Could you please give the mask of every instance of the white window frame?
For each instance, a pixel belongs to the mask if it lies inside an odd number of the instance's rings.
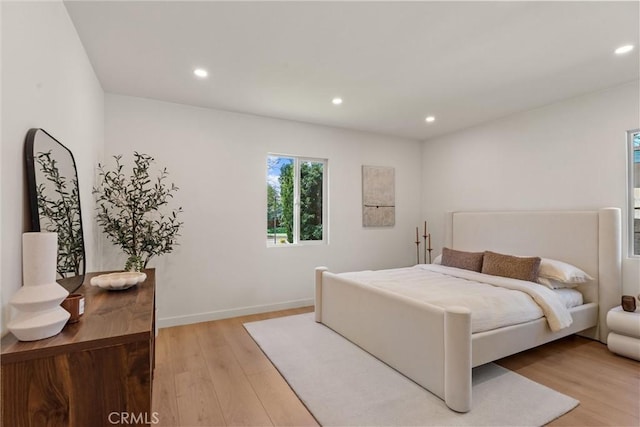
[[[635,161],[634,163],[635,156],[634,151],[633,140],[635,135],[640,133],[640,129],[627,131],[628,161],[628,237],[628,258],[640,258],[640,255],[636,255],[634,252],[634,222],[636,209],[635,208],[635,196],[634,192],[635,186],[634,179]]]
[[[316,245],[328,245],[328,159],[318,158],[288,154],[274,153],[267,153],[267,158],[272,157],[280,157],[293,159],[294,176],[294,198],[293,202],[294,206],[293,213],[294,222],[293,227],[293,242],[289,244],[276,244],[274,245],[267,243],[267,248],[274,248],[295,246]],[[321,163],[323,168],[322,197],[322,234],[323,238],[320,240],[300,240],[300,175],[301,165],[305,162]]]

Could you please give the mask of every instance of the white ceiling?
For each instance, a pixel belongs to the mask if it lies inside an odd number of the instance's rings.
[[[199,106],[400,136],[422,140],[517,112],[640,78],[638,2],[307,2],[64,1],[105,91]],[[620,57],[612,51],[623,44],[637,45],[631,53]],[[203,81],[193,77],[193,68],[205,67],[211,75]],[[337,95],[345,102],[336,108],[330,101]],[[436,121],[428,125],[424,120],[427,115],[435,115]]]

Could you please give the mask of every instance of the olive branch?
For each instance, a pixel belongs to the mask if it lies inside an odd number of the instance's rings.
[[[150,176],[150,167],[154,160],[151,156],[134,152],[134,164],[130,177],[125,177],[124,166],[121,161],[122,155],[115,156],[115,169],[108,170],[103,164],[98,164],[98,186],[93,188],[97,204],[97,221],[111,242],[120,246],[128,258],[125,270],[139,270],[146,267],[150,259],[163,254],[172,252],[177,243],[177,238],[183,223],[177,217],[183,211],[181,207],[172,210],[165,214],[161,211],[167,208],[169,200],[178,189],[173,183],[167,185],[166,180],[168,176],[167,168],[163,168],[155,179]]]

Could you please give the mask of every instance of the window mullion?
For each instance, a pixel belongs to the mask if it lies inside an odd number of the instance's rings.
[[[293,231],[294,243],[296,244],[300,242],[300,159],[295,157],[294,164],[294,209],[293,207],[294,215],[294,220]]]

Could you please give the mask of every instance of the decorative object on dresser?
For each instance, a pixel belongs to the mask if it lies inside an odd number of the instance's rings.
[[[182,211],[181,207],[172,210],[166,214],[162,212],[178,188],[172,183],[169,187],[165,182],[168,176],[167,168],[163,168],[155,178],[151,176],[149,169],[154,161],[153,157],[135,152],[133,168],[129,177],[125,177],[121,155],[114,156],[115,168],[109,171],[103,164],[98,164],[98,185],[93,189],[97,204],[97,221],[111,242],[120,246],[128,258],[125,265],[125,271],[139,271],[146,267],[152,257],[172,252],[177,241],[182,223],[177,217]]]
[[[72,292],[82,284],[85,272],[86,260],[84,244],[78,179],[75,161],[72,152],[43,129],[33,128],[28,131],[25,144],[25,154],[30,213],[30,231],[36,232],[43,231],[58,233],[58,243],[56,268],[58,281],[67,291]]]
[[[621,306],[611,308],[607,314],[607,325],[610,330],[607,340],[607,344],[610,351],[614,353],[640,361],[640,312],[636,311],[630,312],[623,310]]]
[[[23,285],[13,297],[10,302],[19,312],[8,325],[8,329],[21,341],[32,341],[47,338],[57,334],[62,330],[70,315],[67,311],[60,307],[60,303],[67,297],[68,292],[55,281],[56,275],[57,234],[48,232],[23,233]]]
[[[75,293],[70,295],[63,301],[61,305],[65,310],[69,312],[71,316],[68,321],[68,323],[75,323],[79,321],[81,316],[84,314],[85,304],[84,295],[79,293]]]
[[[86,310],[80,322],[66,325],[60,334],[49,339],[31,342],[19,342],[10,333],[2,338],[1,373],[2,426],[66,426],[70,427],[109,426],[122,414],[141,420],[153,420],[158,418],[151,408],[153,380],[155,325],[155,269],[145,270],[147,280],[126,292],[105,292],[88,284],[93,274],[88,274],[80,290],[86,298]],[[138,425],[148,421],[131,422]]]
[[[91,285],[94,286],[109,290],[126,290],[137,284],[146,280],[146,274],[142,272],[119,272],[115,273],[111,273],[93,277],[90,281]]]

